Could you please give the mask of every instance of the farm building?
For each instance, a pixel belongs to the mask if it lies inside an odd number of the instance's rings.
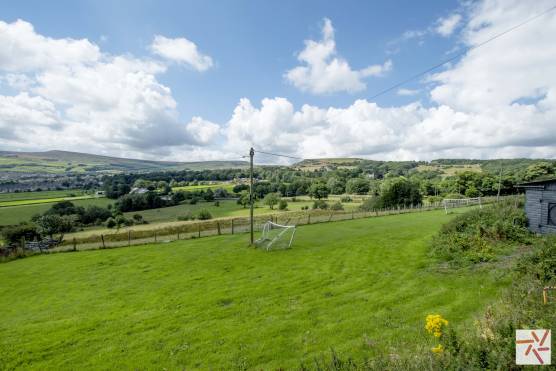
[[[529,228],[532,232],[544,234],[547,233],[556,233],[556,179],[536,181],[518,185],[518,187],[525,189],[526,195],[525,211],[529,222]]]

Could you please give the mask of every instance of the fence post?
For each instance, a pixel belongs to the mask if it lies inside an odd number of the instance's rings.
[[[234,220],[232,217],[231,222],[231,233],[233,236],[234,232]]]
[[[128,246],[130,246],[131,242],[131,230],[128,230]]]
[[[222,235],[221,234],[220,224],[218,220],[217,223],[217,231],[218,235]]]
[[[352,209],[351,216],[352,221],[354,218],[354,212]]]
[[[310,215],[310,213],[308,213],[308,223],[306,224],[311,224],[310,218],[311,220]]]
[[[157,240],[157,234],[155,230],[154,232],[154,241],[156,244]]]
[[[201,226],[199,222],[198,227],[198,238],[202,237],[201,236]]]
[[[177,235],[177,240],[180,240],[180,233],[178,230]]]
[[[105,245],[104,235],[102,233],[101,235],[102,247],[104,250],[106,246]]]
[[[77,251],[76,244],[76,239],[74,236],[73,241],[73,251]]]

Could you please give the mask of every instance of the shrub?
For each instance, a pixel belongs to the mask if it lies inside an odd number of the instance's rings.
[[[303,206],[302,205],[301,210],[308,210],[309,208],[309,206]]]
[[[214,204],[215,207],[219,207],[220,206],[220,202],[219,201],[215,201]]]
[[[362,204],[358,208],[362,211],[374,211],[374,210],[382,208],[379,200],[378,197],[372,197],[364,200]]]
[[[504,201],[482,209],[471,210],[463,214],[459,215],[443,226],[438,234],[434,236],[431,245],[431,251],[433,255],[454,265],[465,265],[489,261],[507,252],[517,243],[526,243],[529,236],[526,226],[527,220],[521,205],[516,205],[511,201]]]
[[[2,229],[2,236],[6,243],[11,244],[18,244],[23,237],[27,241],[31,241],[35,239],[40,239],[40,235],[36,225],[29,223],[22,223],[12,226],[8,226]]]
[[[334,202],[330,207],[331,210],[335,211],[339,211],[344,210],[344,208],[341,202]]]
[[[198,198],[194,197],[189,201],[189,204],[193,205],[197,204],[198,200]]]
[[[282,199],[281,199],[278,204],[278,209],[281,210],[287,210],[288,204],[286,200]]]
[[[323,200],[315,200],[312,207],[314,209],[319,209],[324,210],[328,209],[329,206],[327,202]]]
[[[133,220],[138,223],[143,223],[143,216],[140,214],[134,214],[133,216]]]
[[[202,220],[207,220],[212,219],[212,215],[211,214],[208,210],[204,209],[203,209],[199,211],[197,215],[197,219]]]
[[[116,227],[116,222],[114,218],[111,217],[107,219],[106,223],[106,227],[111,229],[115,227]]]
[[[349,196],[344,196],[340,198],[340,201],[343,203],[349,203],[353,201],[351,197]]]
[[[179,221],[183,221],[194,220],[195,218],[195,216],[190,212],[188,212],[185,214],[177,217],[178,222]]]

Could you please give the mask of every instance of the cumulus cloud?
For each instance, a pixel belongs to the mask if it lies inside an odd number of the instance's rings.
[[[447,17],[438,19],[437,21],[437,25],[434,29],[435,32],[444,37],[450,36],[456,29],[459,25],[463,17],[459,14],[453,14]]]
[[[191,149],[199,145],[206,145],[217,136],[218,130],[213,123],[195,118],[188,124],[180,120],[176,102],[169,88],[158,81],[157,76],[167,70],[161,62],[124,55],[112,55],[101,52],[98,46],[86,40],[54,39],[37,34],[31,24],[20,20],[13,23],[0,22],[0,71],[6,73],[1,78],[16,90],[25,91],[13,96],[0,96],[0,144],[5,148],[22,149],[58,148],[82,150],[87,142],[87,151],[108,152],[141,157],[147,153],[155,154],[170,153],[169,148],[179,146]]]
[[[258,109],[245,99],[238,105],[226,130],[229,143],[241,148],[257,142],[256,127],[264,130],[264,149],[281,150],[301,157],[356,156],[381,159],[426,159],[454,157],[492,158],[501,157],[556,157],[556,63],[556,47],[552,35],[556,34],[556,13],[551,13],[480,48],[471,50],[457,63],[429,78],[434,85],[430,92],[431,106],[415,103],[403,106],[381,107],[372,102],[360,100],[345,108],[304,106],[297,110],[284,98],[266,99]],[[541,1],[533,5],[517,1],[486,0],[467,7],[469,23],[462,30],[462,39],[467,47],[476,45],[495,34],[499,33],[548,8],[551,1]],[[411,95],[414,91],[399,89],[398,94]]]
[[[175,62],[189,66],[199,71],[205,71],[213,66],[212,58],[199,52],[196,44],[185,38],[167,38],[160,35],[156,35],[150,47],[152,52],[162,57]]]
[[[347,61],[341,57],[337,55],[334,33],[334,29],[331,20],[325,17],[322,29],[322,38],[320,41],[306,40],[304,50],[299,53],[297,59],[305,65],[295,67],[285,73],[286,80],[301,90],[310,92],[314,94],[322,94],[339,92],[343,91],[350,92],[357,92],[365,89],[366,85],[363,79],[370,76],[381,76],[391,70],[392,66],[392,62],[388,59],[383,65],[373,65],[360,70],[353,70]]]

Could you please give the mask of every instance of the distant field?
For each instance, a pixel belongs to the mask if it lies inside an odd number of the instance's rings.
[[[52,205],[51,203],[38,203],[29,205],[13,206],[0,207],[0,226],[7,225],[17,224],[24,221],[29,221],[33,215],[42,213],[49,209]],[[104,207],[114,202],[115,201],[105,198],[92,198],[88,199],[83,199],[72,201],[76,206],[82,206],[95,205]]]
[[[76,189],[77,190],[64,190],[44,191],[24,192],[20,192],[0,193],[0,202],[26,200],[34,200],[52,198],[74,197],[77,196],[85,195],[85,191]]]
[[[482,172],[481,165],[479,164],[464,164],[462,165],[420,165],[417,167],[417,171],[440,171],[444,177],[456,175],[458,173],[466,171],[478,172]]]
[[[135,247],[37,256],[0,264],[0,369],[212,369],[297,370],[302,363],[316,369],[315,360],[330,359],[331,349],[343,359],[364,360],[382,352],[393,355],[427,352],[436,344],[424,330],[425,315],[439,313],[450,321],[450,326],[458,329],[473,328],[474,316],[495,300],[510,280],[503,272],[485,268],[455,271],[438,271],[427,251],[428,240],[450,217],[441,210],[298,227],[293,249],[268,252],[247,248],[247,233]]]
[[[138,225],[121,229],[119,232],[123,230],[152,230],[161,228],[178,223],[177,216],[183,216],[190,213],[195,215],[199,210],[204,209],[208,210],[214,218],[231,217],[245,217],[249,215],[249,209],[243,207],[232,200],[220,201],[220,206],[215,206],[213,202],[199,202],[195,205],[183,204],[176,206],[156,209],[125,213],[126,217],[130,218],[135,214],[140,214],[150,224],[142,225]],[[68,240],[74,237],[80,238],[92,235],[116,233],[116,230],[103,227],[98,227],[94,228],[89,228],[83,231],[71,233],[66,235]],[[257,203],[254,210],[255,215],[275,214],[281,212],[275,208],[271,210],[268,206]],[[288,211],[300,211],[303,206],[312,207],[313,201],[288,202]],[[346,203],[344,206],[345,210],[351,210],[357,207],[360,203]]]
[[[181,190],[186,191],[197,191],[205,189],[216,189],[221,188],[231,192],[234,186],[234,184],[226,183],[217,183],[219,184],[199,185],[194,185],[178,187],[171,188],[175,191]]]
[[[10,206],[30,205],[34,204],[55,203],[63,201],[70,201],[75,202],[73,201],[95,198],[95,196],[91,195],[82,195],[84,196],[66,197],[46,198],[42,199],[22,200],[8,201],[0,202],[0,208]]]

